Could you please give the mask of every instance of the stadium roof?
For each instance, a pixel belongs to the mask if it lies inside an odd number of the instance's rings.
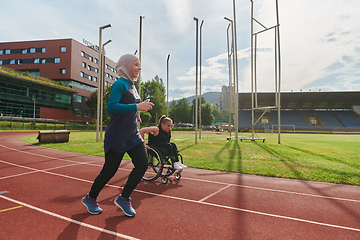
[[[281,109],[352,109],[354,105],[360,105],[360,92],[350,91],[345,91],[343,92],[289,92],[281,93]],[[258,93],[257,95],[258,107],[262,107],[275,106],[275,93]],[[251,109],[251,93],[239,93],[239,109]]]

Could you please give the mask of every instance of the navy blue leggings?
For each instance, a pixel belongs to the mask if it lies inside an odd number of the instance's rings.
[[[141,180],[148,167],[148,157],[145,145],[146,144],[142,143],[126,152],[131,157],[134,167],[130,174],[122,192],[122,197],[126,198],[130,197],[132,192]],[[89,193],[89,198],[96,198],[102,189],[115,174],[119,167],[125,153],[119,153],[109,150],[105,157],[105,163],[101,171],[95,180],[93,184]]]

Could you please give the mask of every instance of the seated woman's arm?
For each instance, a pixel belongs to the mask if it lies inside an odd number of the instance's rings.
[[[144,137],[145,133],[152,133],[154,136],[158,135],[159,131],[159,128],[157,127],[144,127],[146,128],[141,128],[139,131],[141,136],[145,143],[145,139]]]

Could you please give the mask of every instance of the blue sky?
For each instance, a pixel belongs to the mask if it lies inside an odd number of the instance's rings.
[[[232,0],[120,0],[90,0],[86,1],[74,0],[53,1],[43,0],[13,0],[1,2],[2,22],[0,26],[0,42],[71,38],[81,42],[85,39],[94,44],[98,44],[99,27],[110,23],[113,27],[103,30],[103,42],[112,39],[111,43],[106,46],[107,56],[115,62],[123,53],[134,53],[139,45],[139,17],[143,15],[142,75],[144,81],[150,80],[157,75],[166,82],[166,57],[170,53],[169,100],[195,95],[195,24],[194,17],[204,20],[202,50],[202,93],[213,91],[220,92],[223,85],[228,85],[228,72],[226,31],[228,24],[224,19],[225,15],[233,20]],[[279,0],[282,73],[282,91],[355,91],[360,91],[360,2],[356,0]],[[250,0],[236,0],[237,27],[239,68],[239,92],[250,92]],[[274,91],[274,40],[273,31],[260,35],[258,49],[258,92]],[[275,11],[275,0],[254,0],[254,17],[268,28],[276,24]]]

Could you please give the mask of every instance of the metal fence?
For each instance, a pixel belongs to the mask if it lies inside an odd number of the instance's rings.
[[[91,131],[96,130],[96,123],[83,122],[69,121],[62,121],[50,119],[31,118],[15,117],[6,117],[2,116],[4,117],[0,117],[0,130],[59,130],[63,129],[72,130],[86,130]],[[103,126],[104,131],[106,128],[106,126]]]

